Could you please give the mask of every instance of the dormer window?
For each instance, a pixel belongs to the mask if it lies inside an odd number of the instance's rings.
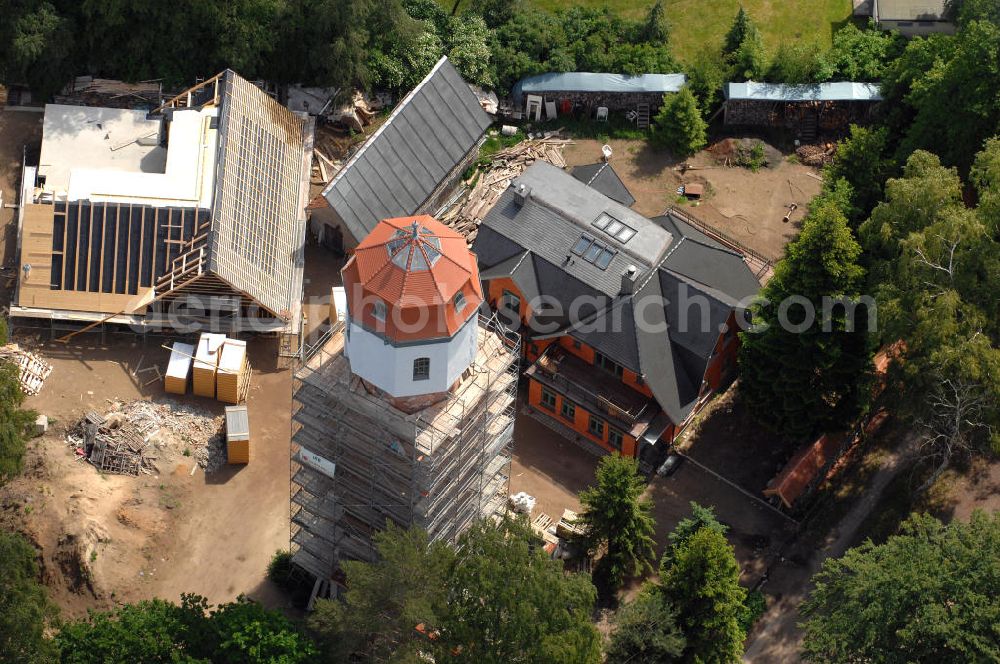
[[[385,301],[378,300],[373,303],[372,314],[375,319],[383,323],[386,319],[387,311],[387,307]]]
[[[453,302],[456,313],[461,313],[465,308],[467,303],[463,291],[459,291],[454,294]]]

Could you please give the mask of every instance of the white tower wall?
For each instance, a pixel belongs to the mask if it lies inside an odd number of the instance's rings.
[[[407,344],[395,346],[382,337],[364,328],[348,316],[345,354],[349,359],[352,372],[394,397],[408,397],[447,391],[475,359],[478,341],[477,317],[473,315],[451,339],[431,342]],[[413,381],[413,365],[416,358],[428,358],[430,362],[429,379]]]

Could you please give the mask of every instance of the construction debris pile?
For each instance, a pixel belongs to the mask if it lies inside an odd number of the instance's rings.
[[[155,462],[179,455],[192,457],[207,474],[221,468],[226,462],[225,442],[222,432],[222,418],[186,405],[169,402],[157,403],[141,400],[128,402],[113,401],[104,415],[91,411],[67,432],[66,440],[80,459],[86,459],[101,472],[136,476],[141,473],[156,474],[161,472]]]
[[[91,76],[78,76],[64,87],[62,91],[53,97],[53,102],[59,104],[116,108],[154,108],[160,105],[163,92],[161,83],[157,80],[128,83],[118,80],[95,78]]]
[[[488,167],[480,169],[472,187],[466,195],[457,197],[453,205],[438,217],[441,222],[463,234],[470,243],[476,238],[479,224],[513,180],[538,159],[565,169],[566,163],[562,153],[563,148],[573,141],[559,138],[554,134],[547,134],[544,138],[526,140],[496,153]]]
[[[35,354],[22,348],[16,343],[0,346],[0,360],[7,360],[19,368],[19,380],[23,394],[31,396],[39,392],[45,380],[50,374],[53,367],[47,363]]]
[[[817,167],[822,167],[831,162],[835,156],[836,146],[833,142],[819,145],[802,145],[796,149],[796,154],[802,163],[808,166]]]

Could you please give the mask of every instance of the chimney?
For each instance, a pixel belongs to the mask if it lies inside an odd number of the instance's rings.
[[[531,194],[531,188],[522,183],[516,185],[515,193],[517,205],[523,206],[530,198]]]
[[[622,275],[621,288],[621,294],[626,295],[633,293],[638,274],[638,269],[633,265],[629,265],[623,273]]]

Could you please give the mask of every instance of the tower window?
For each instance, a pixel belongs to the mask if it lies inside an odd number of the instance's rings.
[[[461,313],[465,309],[466,305],[466,300],[464,295],[462,291],[459,291],[454,295],[453,302],[456,313]]]
[[[373,303],[373,307],[372,312],[373,317],[378,320],[384,322],[386,318],[387,309],[385,301],[378,300]]]
[[[426,357],[415,358],[413,362],[413,381],[429,380],[430,358]]]

